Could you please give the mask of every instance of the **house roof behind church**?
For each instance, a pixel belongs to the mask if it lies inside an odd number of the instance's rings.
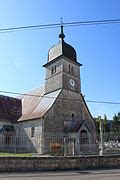
[[[44,87],[37,88],[27,93],[21,97],[22,101],[22,116],[17,120],[20,121],[24,121],[28,120],[37,119],[43,117],[45,114],[52,106],[59,94],[61,90],[58,90],[56,91],[45,95],[45,87],[43,86]]]
[[[22,113],[22,107],[21,100],[17,98],[10,97],[2,95],[0,95],[0,120],[7,120],[13,123],[14,122],[18,121],[16,120],[19,119],[21,117]]]

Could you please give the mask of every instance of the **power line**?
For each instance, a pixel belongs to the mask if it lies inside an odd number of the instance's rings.
[[[86,102],[95,103],[107,104],[116,105],[120,105],[120,102],[116,102],[106,101],[102,101],[90,100],[86,100]]]
[[[0,93],[10,94],[24,96],[29,96],[41,98],[39,97],[43,98],[42,97],[50,99],[54,99],[57,97],[50,96],[46,96],[42,95],[44,96],[31,94],[25,93],[14,92],[8,91],[0,91]],[[86,102],[91,103],[107,104],[114,105],[120,105],[120,102],[114,102],[108,101],[104,101],[90,100],[85,100]],[[75,100],[67,98],[62,98],[58,97],[57,99],[61,99],[71,101],[71,100],[74,101],[78,102],[79,101],[84,101],[82,100]]]
[[[96,20],[82,21],[74,22],[64,23],[66,27],[67,26],[83,26],[86,25],[84,26],[89,25],[97,25],[110,24],[119,24],[120,23],[120,19],[105,19],[101,20]]]
[[[45,25],[35,25],[31,26],[33,25],[29,26],[25,26],[17,27],[8,28],[0,29],[0,33],[7,33],[21,31],[31,30],[38,29],[45,29],[56,28],[60,27],[60,24],[57,25],[53,24],[55,25],[51,24],[45,24],[47,25],[43,24]]]
[[[120,19],[103,19],[101,20],[94,20],[82,21],[68,22],[64,23],[66,22],[63,22],[63,26],[65,27],[78,26],[88,26],[97,25],[112,24],[120,24]],[[16,27],[4,28],[0,28],[0,33],[5,33],[18,31],[22,31],[32,29],[46,29],[53,28],[57,28],[62,25],[60,24],[62,23],[51,23],[53,24],[49,23],[51,24],[39,24],[35,25],[21,26]]]

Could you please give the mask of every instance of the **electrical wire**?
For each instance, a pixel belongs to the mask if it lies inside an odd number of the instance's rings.
[[[41,98],[45,97],[44,98],[53,99],[57,98],[52,96],[48,96],[42,95],[44,96],[31,94],[26,93],[22,93],[9,91],[0,91],[0,93],[10,94],[24,96],[31,96]],[[108,101],[104,101],[90,100],[85,100],[86,102],[91,103],[107,104],[114,105],[120,105],[120,102],[114,102]],[[57,99],[67,100],[68,101],[72,101],[70,100],[78,102],[79,101],[84,101],[82,100],[76,100],[68,98],[62,98],[58,97]]]
[[[120,24],[120,20],[119,18],[117,19],[111,19],[95,20],[82,21],[68,22],[62,22],[62,25],[65,27],[80,26],[87,26],[98,25],[113,24]],[[46,29],[53,28],[57,28],[61,26],[61,23],[52,23],[50,24],[39,24],[35,25],[23,26],[14,27],[6,28],[0,28],[0,33],[4,33],[13,32],[19,31],[23,30],[21,31],[32,29]]]
[[[7,28],[0,28],[0,33],[6,33],[19,31],[23,31],[31,29],[44,29],[53,28],[57,28],[61,26],[61,23],[54,23],[50,24],[41,24],[26,26],[13,27]],[[94,25],[112,24],[120,24],[120,19],[104,19],[102,20],[95,20],[83,21],[71,22],[63,23],[62,21],[62,25],[65,27],[79,26]],[[28,94],[24,93],[26,94],[21,93],[5,91],[0,91],[0,93],[12,94],[16,95],[27,96],[44,97],[45,98],[54,98],[56,97],[43,96]],[[120,102],[101,101],[93,100],[86,100],[86,102],[93,103],[101,103],[105,104],[120,105]],[[70,100],[72,99],[63,98],[65,99],[63,100]],[[73,101],[81,101],[79,100],[72,100]]]

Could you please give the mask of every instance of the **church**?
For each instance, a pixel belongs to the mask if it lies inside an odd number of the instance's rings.
[[[80,70],[81,64],[77,61],[77,57],[75,49],[70,45],[66,43],[64,39],[65,37],[63,30],[63,26],[61,24],[61,31],[59,35],[59,42],[55,45],[50,48],[48,52],[48,58],[47,63],[42,66],[46,69],[45,86],[34,89],[19,97],[19,100],[21,100],[22,106],[22,111],[21,116],[17,118],[17,120],[11,123],[14,128],[15,144],[17,150],[21,152],[29,152],[41,154],[53,154],[57,152],[58,154],[65,155],[83,154],[84,152],[93,153],[96,147],[96,132],[95,123],[86,103],[81,91]]]

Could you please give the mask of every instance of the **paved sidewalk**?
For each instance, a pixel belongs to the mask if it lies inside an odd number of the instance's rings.
[[[0,173],[0,180],[19,180],[69,180],[99,180],[120,180],[120,169],[113,169],[109,170],[97,170],[79,171],[80,170],[72,171],[66,171],[44,172],[33,172],[27,173],[29,172],[23,173]]]

